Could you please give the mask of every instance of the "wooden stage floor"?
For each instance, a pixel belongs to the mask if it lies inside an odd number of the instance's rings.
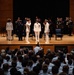
[[[53,52],[55,46],[58,45],[64,45],[68,46],[69,50],[70,49],[74,48],[74,35],[70,36],[66,35],[63,35],[62,41],[59,37],[56,41],[55,38],[55,34],[52,38],[51,36],[51,41],[50,39],[48,44],[45,44],[45,42],[44,37],[40,38],[40,42],[39,42],[42,47],[46,49],[50,48],[50,50],[51,48]],[[29,46],[30,45],[34,47],[36,46],[35,37],[34,38],[30,37],[29,39],[30,43],[29,44],[27,43],[26,42],[23,36],[23,41],[18,41],[18,36],[17,38],[14,34],[13,39],[12,41],[7,41],[6,36],[4,38],[1,34],[0,36],[0,49],[5,48],[9,46],[13,46],[11,47],[12,49],[14,45],[15,46],[17,46],[14,48],[21,46]]]
[[[74,43],[74,35],[70,36],[66,35],[63,36],[62,40],[59,38],[58,37],[56,41],[55,39],[55,34],[52,38],[51,36],[51,40],[49,40],[49,43],[45,44],[45,42],[44,37],[40,38],[40,42],[38,43],[46,45],[50,45],[63,44],[68,44],[73,45]],[[15,44],[16,46],[16,44],[20,45],[24,44],[25,45],[29,43],[26,42],[24,37],[23,36],[23,41],[18,41],[18,36],[17,38],[14,34],[13,39],[12,41],[7,41],[6,36],[4,36],[0,35],[0,45],[2,45],[11,44],[9,45]],[[30,43],[29,44],[34,44],[32,45],[36,44],[35,39],[35,37],[32,38],[31,36],[29,39]]]

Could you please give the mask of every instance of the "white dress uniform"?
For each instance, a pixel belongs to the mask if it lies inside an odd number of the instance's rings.
[[[31,22],[28,22],[27,20],[26,25],[26,42],[29,43],[31,42],[28,41],[30,29]]]
[[[36,43],[39,42],[39,37],[41,29],[41,24],[37,22],[35,23],[34,24],[34,30],[36,39]]]
[[[13,26],[12,22],[7,22],[6,25],[7,34],[7,38],[8,40],[12,40],[12,34]]]
[[[48,36],[49,32],[49,24],[50,23],[46,22],[45,27],[45,32],[44,30],[46,37],[46,42],[44,43],[49,43],[49,34]]]

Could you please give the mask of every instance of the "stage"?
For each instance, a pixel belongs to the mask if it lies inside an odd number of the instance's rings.
[[[44,35],[41,39],[40,37],[40,42],[39,42],[41,47],[44,48],[44,52],[46,53],[47,49],[52,49],[50,50],[54,51],[56,45],[57,46],[67,46],[68,48],[68,52],[70,52],[70,50],[74,48],[74,35],[70,36],[66,35],[63,35],[62,41],[59,37],[56,41],[55,39],[55,35],[54,34],[52,38],[51,36],[51,40],[49,40],[49,43],[45,44]],[[33,46],[33,48],[36,46],[35,37],[30,37],[29,39],[30,43],[28,44],[23,36],[23,41],[18,41],[18,37],[16,37],[16,35],[13,36],[13,40],[11,41],[7,41],[6,35],[4,35],[0,34],[0,49],[5,49],[6,47],[10,47],[11,50],[15,48],[20,48],[20,46]]]

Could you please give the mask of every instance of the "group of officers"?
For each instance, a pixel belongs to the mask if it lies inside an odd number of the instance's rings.
[[[16,27],[17,29],[16,29],[17,31],[16,31],[19,38],[19,41],[22,40],[22,36],[23,36],[23,30],[24,30],[24,34],[26,34],[25,39],[27,43],[31,43],[29,42],[29,35],[31,30],[31,25],[32,25],[32,23],[30,18],[25,18],[25,20],[24,20],[24,25],[22,24],[22,22],[19,17],[18,17],[17,21],[15,23],[17,27]],[[39,42],[39,38],[40,38],[40,33],[42,29],[41,27],[40,19],[39,18],[36,18],[36,20],[35,19],[34,26],[33,26],[33,31],[34,31],[35,39],[36,39],[36,43],[38,43]],[[48,20],[46,18],[43,24],[45,25],[45,28],[44,31],[46,35],[46,40],[45,43],[48,43],[49,42],[49,37],[48,37],[48,34],[49,34],[49,25],[51,25],[48,23]],[[26,32],[26,33],[25,33]]]
[[[73,22],[71,18],[72,17],[66,17],[64,22],[62,18],[57,18],[56,24],[57,28],[60,28],[61,29],[63,34],[68,34],[70,37],[73,31]]]
[[[71,34],[73,30],[73,22],[70,17],[66,17],[65,21],[62,20],[64,19],[57,17],[56,23],[55,21],[55,24],[53,23],[51,19],[44,19],[43,23],[40,18],[36,17],[35,21],[32,25],[32,22],[30,18],[26,17],[24,21],[22,23],[22,20],[20,18],[19,16],[15,22],[15,26],[13,28],[13,24],[11,20],[12,19],[8,19],[6,24],[7,36],[8,34],[7,39],[10,40],[12,39],[12,32],[15,28],[15,32],[18,37],[18,40],[21,41],[22,41],[23,33],[25,35],[25,39],[27,43],[31,43],[29,41],[29,35],[31,31],[33,35],[34,34],[36,42],[36,43],[39,42],[39,38],[42,37],[43,33],[45,37],[45,43],[49,43],[49,34],[51,34],[51,36],[55,33],[55,29],[58,28],[60,28],[61,29],[63,34],[69,34],[71,37]]]

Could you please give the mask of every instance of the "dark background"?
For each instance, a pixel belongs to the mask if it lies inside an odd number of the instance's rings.
[[[39,17],[42,19],[47,18],[51,18],[53,21],[54,19],[55,21],[56,17],[61,17],[66,18],[64,17],[69,16],[69,9],[70,3],[69,5],[69,0],[13,0],[13,21],[14,21],[18,18],[16,17],[21,17],[22,21],[24,18],[25,17],[30,17],[33,21],[37,15]]]

